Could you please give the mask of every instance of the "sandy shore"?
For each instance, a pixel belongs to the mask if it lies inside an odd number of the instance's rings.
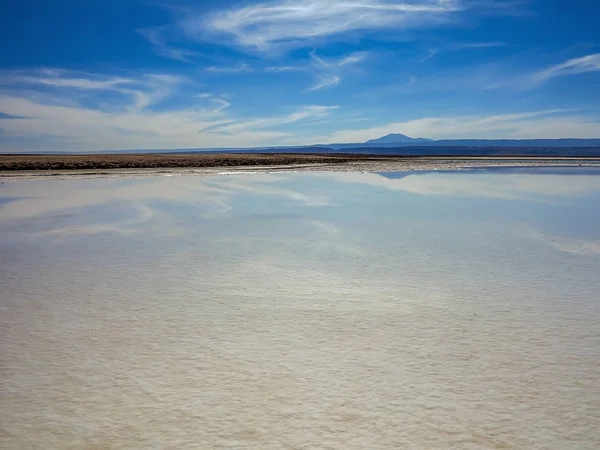
[[[0,177],[5,178],[19,177],[76,176],[138,176],[162,174],[209,174],[255,172],[298,171],[316,172],[327,171],[356,171],[375,172],[429,170],[459,170],[477,167],[504,166],[541,166],[600,167],[600,158],[590,159],[575,158],[487,157],[403,157],[393,156],[330,154],[127,154],[103,154],[101,155],[0,155]]]

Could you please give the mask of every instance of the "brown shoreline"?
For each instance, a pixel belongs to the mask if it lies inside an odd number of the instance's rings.
[[[246,153],[228,154],[224,153],[210,154],[161,154],[104,154],[82,155],[22,155],[8,154],[0,155],[0,172],[31,171],[109,170],[122,169],[181,169],[204,168],[249,168],[279,166],[314,165],[333,167],[360,164],[418,164],[430,165],[436,162],[440,164],[460,161],[464,163],[472,162],[474,166],[486,161],[491,163],[511,160],[522,163],[538,162],[543,165],[563,164],[576,166],[584,159],[595,165],[600,162],[600,158],[550,157],[470,156],[425,156],[421,157],[388,155],[342,154]]]
[[[341,163],[364,158],[355,156],[348,156],[309,154],[97,154],[93,155],[0,155],[0,171],[65,170],[95,170],[118,169],[148,169],[171,168],[198,168],[244,166],[259,166],[301,164],[328,164]]]

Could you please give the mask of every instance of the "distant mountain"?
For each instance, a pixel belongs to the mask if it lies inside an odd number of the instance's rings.
[[[401,134],[391,134],[377,139],[370,140],[364,143],[336,144],[324,145],[336,150],[345,149],[376,147],[380,148],[419,147],[429,146],[434,147],[474,147],[533,148],[596,148],[600,147],[600,139],[572,139],[568,138],[562,139],[505,139],[495,140],[477,139],[435,140],[420,138],[414,138]]]
[[[600,138],[592,139],[528,139],[518,140],[510,139],[494,140],[476,139],[434,140],[423,138],[413,138],[399,133],[395,133],[362,143],[349,143],[327,144],[304,146],[281,146],[246,148],[198,148],[176,149],[138,149],[134,150],[82,151],[76,153],[83,154],[106,153],[123,153],[127,154],[144,153],[209,153],[213,152],[226,153],[345,153],[358,154],[410,156],[520,156],[555,157],[559,156],[572,157],[600,157]],[[72,152],[52,151],[45,152],[30,152],[36,154],[63,154]],[[18,152],[23,154],[28,152]]]
[[[407,136],[403,134],[396,133],[392,133],[380,138],[367,141],[365,144],[368,145],[378,145],[385,144],[383,145],[394,144],[402,144],[404,145],[409,143],[416,144],[420,144],[428,142],[434,142],[430,139],[420,138],[412,138]]]
[[[495,140],[475,139],[443,140],[433,141],[435,146],[452,146],[475,147],[551,147],[555,148],[574,147],[600,147],[600,139],[572,139],[566,138],[564,139],[527,139],[513,140],[509,139]]]

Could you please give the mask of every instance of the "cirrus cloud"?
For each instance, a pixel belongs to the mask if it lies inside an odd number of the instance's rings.
[[[600,71],[600,53],[592,54],[582,57],[571,59],[562,63],[547,68],[536,73],[535,78],[541,81],[556,77],[560,77],[569,75],[573,75]]]
[[[403,1],[381,0],[279,0],[249,5],[244,7],[217,11],[207,15],[189,15],[178,24],[188,36],[200,40],[228,39],[231,43],[246,49],[264,52],[279,52],[286,49],[305,46],[316,39],[335,37],[349,32],[388,29],[408,29],[452,21],[457,13],[470,9],[475,5],[461,0],[407,0]]]
[[[93,75],[54,70],[29,73],[0,73],[0,114],[11,118],[0,120],[0,151],[87,151],[145,149],[244,147],[277,144],[278,140],[292,137],[283,127],[328,117],[338,106],[310,105],[299,105],[288,111],[275,111],[258,116],[240,117],[231,112],[231,101],[209,92],[189,92],[195,85],[184,78],[165,74],[145,74],[126,78],[109,75]],[[188,105],[178,106],[170,101],[184,84]],[[106,97],[112,98],[108,106],[104,101]],[[49,85],[53,91],[46,91]]]

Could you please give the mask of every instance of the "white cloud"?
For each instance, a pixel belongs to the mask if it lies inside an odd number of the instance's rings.
[[[195,57],[199,55],[195,52],[178,48],[168,45],[163,33],[167,30],[167,27],[155,27],[153,28],[146,28],[137,30],[137,32],[147,40],[152,46],[155,53],[160,56],[184,62],[190,62]]]
[[[574,115],[568,111],[554,110],[499,115],[479,116],[428,117],[400,122],[395,122],[375,127],[363,129],[349,129],[337,131],[325,136],[316,136],[310,139],[308,143],[314,144],[326,142],[347,143],[355,143],[377,138],[392,133],[402,133],[411,136],[427,137],[435,139],[486,138],[494,139],[507,138],[523,139],[530,138],[561,138],[570,137],[591,138],[600,137],[600,122],[598,118]]]
[[[427,54],[420,59],[419,62],[423,62],[428,60],[432,58],[436,55],[443,51],[453,51],[468,50],[489,48],[502,47],[509,45],[504,42],[465,42],[463,43],[459,42],[457,43],[450,43],[441,45],[440,48],[432,48],[428,49]]]
[[[433,48],[432,48],[428,50],[428,54],[421,58],[420,61],[420,62],[424,62],[428,60],[434,56],[439,53],[439,49]]]
[[[188,81],[183,77],[167,74],[147,74],[137,78],[109,76],[55,69],[43,69],[31,72],[16,71],[12,72],[0,72],[0,87],[4,86],[12,90],[26,88],[34,92],[44,86],[51,86],[60,93],[53,96],[45,95],[47,102],[64,104],[64,98],[72,99],[89,94],[97,95],[97,91],[112,92],[131,99],[126,107],[130,110],[142,110],[168,97],[182,84]]]
[[[552,66],[536,73],[534,77],[539,80],[546,80],[551,78],[600,71],[600,53],[592,54],[583,57],[572,59],[560,64]]]
[[[329,69],[332,65],[327,62],[325,62],[322,58],[317,55],[316,50],[312,50],[309,54],[311,58],[317,66],[319,66],[326,69]]]
[[[80,89],[91,89],[104,90],[113,88],[117,86],[122,86],[133,83],[133,80],[125,78],[118,78],[103,80],[97,80],[82,78],[55,78],[57,77],[49,78],[21,77],[20,81],[24,83],[43,84],[56,87],[68,87]]]
[[[0,90],[0,112],[19,118],[1,121],[3,141],[0,151],[15,151],[20,146],[20,151],[62,150],[69,151],[84,151],[134,149],[210,148],[215,147],[247,147],[265,145],[276,145],[279,138],[290,137],[288,133],[278,130],[280,126],[327,117],[337,107],[316,105],[297,107],[295,111],[270,116],[238,118],[228,113],[231,103],[220,96],[205,92],[187,95],[194,102],[187,107],[168,108],[170,97],[178,86],[186,81],[177,76],[148,74],[135,78],[130,78],[125,88],[119,83],[104,81],[99,77],[82,82],[73,83],[68,80],[87,80],[79,73],[77,79],[69,72],[57,72],[45,77],[39,73],[30,76],[25,89],[18,85],[11,86],[10,90]],[[39,89],[51,82],[60,87],[58,93],[39,96],[32,92],[37,83]],[[102,83],[102,89],[108,94],[115,95],[119,98],[111,101],[110,108],[103,108],[102,97],[97,95],[98,83]],[[86,97],[85,104],[79,104],[74,93],[83,87],[84,91],[97,94]],[[160,109],[148,107],[165,100]],[[115,80],[117,77],[106,77],[106,80]],[[69,97],[72,101],[64,102]]]
[[[253,67],[245,63],[241,63],[235,66],[210,66],[204,69],[205,72],[221,74],[243,74],[263,71],[269,73],[303,72],[313,75],[316,79],[314,84],[306,90],[308,92],[338,85],[342,80],[344,75],[350,71],[351,67],[364,61],[370,56],[369,52],[363,51],[353,52],[338,58],[321,58],[314,50],[309,53],[312,64],[271,66],[261,67]]]
[[[63,87],[80,89],[85,90],[102,90],[134,84],[136,80],[125,77],[114,77],[98,76],[83,72],[76,72],[54,69],[43,68],[36,71],[4,71],[0,72],[0,85],[5,85],[9,86],[17,83],[22,84],[45,85],[59,88]]]
[[[333,105],[299,105],[292,109],[274,111],[257,116],[239,117],[234,114],[235,100],[203,90],[193,91],[198,86],[185,78],[168,74],[102,75],[51,69],[29,72],[0,72],[0,113],[15,117],[0,121],[2,135],[1,152],[57,150],[70,151],[96,151],[107,150],[238,147],[322,144],[336,142],[360,142],[398,132],[414,136],[436,138],[528,138],[599,137],[600,121],[597,117],[578,114],[567,110],[556,110],[500,115],[440,117],[426,117],[367,128],[348,128],[317,136],[303,132],[301,126],[323,124],[325,119],[339,126],[341,118]],[[368,56],[364,53],[351,54],[335,59],[325,59],[312,52],[312,61],[319,78],[311,89],[316,90],[338,84],[348,69]]]
[[[350,65],[357,64],[366,60],[369,56],[369,52],[365,51],[354,52],[343,56],[337,59],[325,59],[321,57],[317,54],[316,50],[312,50],[309,54],[315,65],[327,69],[341,68]]]
[[[317,71],[317,79],[314,85],[307,89],[307,92],[319,90],[325,88],[336,86],[341,82],[343,74],[353,65],[357,64],[365,60],[369,56],[369,52],[355,52],[344,56],[338,59],[325,59],[316,54],[316,50],[312,50],[309,54]]]
[[[228,67],[210,66],[205,69],[206,72],[221,73],[246,73],[253,72],[253,69],[247,64],[242,64],[232,67]]]
[[[178,85],[187,82],[185,78],[179,76],[164,74],[148,74],[143,79],[142,88],[123,90],[120,91],[131,95],[135,100],[134,105],[127,107],[133,111],[140,111],[167,98],[171,95]]]
[[[369,54],[368,52],[364,51],[362,52],[356,52],[351,54],[344,57],[338,62],[338,66],[341,67],[347,65],[356,64],[362,62],[368,58]]]
[[[340,83],[341,79],[339,76],[333,75],[329,75],[320,77],[316,84],[307,89],[308,92],[313,91],[319,90],[324,88],[336,86]]]
[[[190,37],[202,40],[229,37],[233,43],[245,48],[266,52],[304,46],[310,41],[323,38],[338,36],[348,32],[387,29],[401,30],[450,21],[456,13],[471,8],[473,4],[460,0],[353,0],[278,0],[219,11],[207,16],[189,16],[179,24]]]
[[[269,118],[252,119],[247,121],[241,121],[225,124],[219,124],[211,128],[211,132],[216,133],[222,133],[234,135],[252,130],[258,130],[270,128],[278,126],[287,125],[306,120],[327,117],[332,111],[339,108],[336,106],[326,106],[312,105],[306,106],[295,112],[287,115]]]
[[[505,47],[509,45],[505,42],[499,41],[495,41],[493,42],[469,42],[455,43],[450,45],[449,48],[454,50],[471,49],[480,49],[501,47]]]
[[[265,68],[266,71],[271,72],[287,72],[300,71],[304,70],[304,68],[295,66],[270,66]]]

